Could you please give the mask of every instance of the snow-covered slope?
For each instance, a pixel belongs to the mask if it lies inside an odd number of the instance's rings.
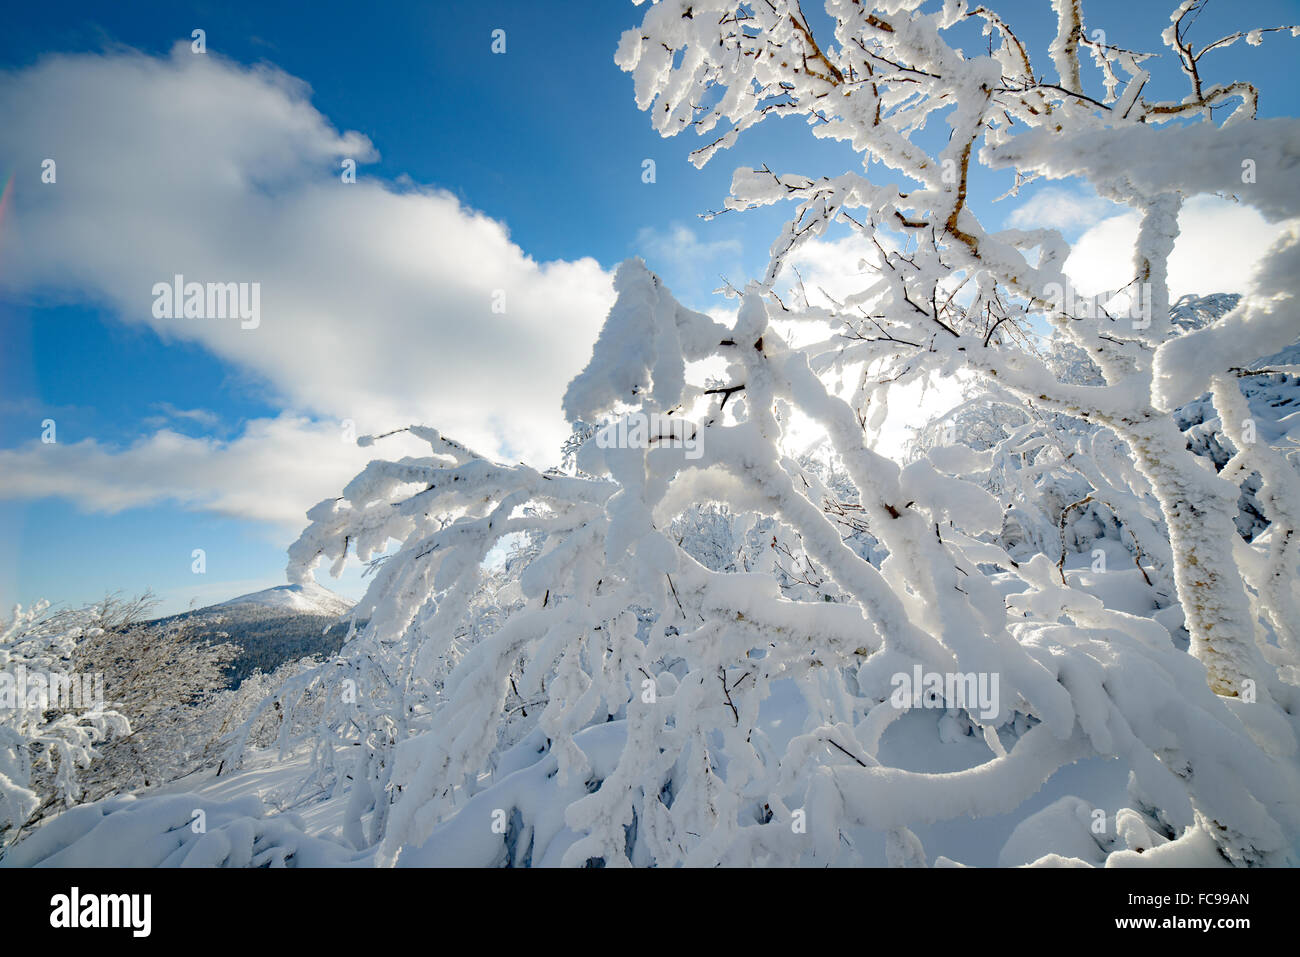
[[[232,642],[242,649],[230,668],[231,686],[235,687],[256,668],[268,673],[284,662],[311,655],[328,656],[337,653],[350,626],[343,618],[353,609],[353,602],[313,582],[305,585],[282,585],[247,594],[163,620],[199,619],[201,635],[220,636],[219,640]]]
[[[350,611],[354,603],[315,582],[304,584],[287,584],[244,595],[210,607],[223,609],[231,606],[253,604],[299,614],[324,615],[336,617]]]

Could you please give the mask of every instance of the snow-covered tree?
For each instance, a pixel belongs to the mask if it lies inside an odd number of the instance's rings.
[[[771,116],[796,116],[863,156],[861,174],[737,170],[726,210],[795,202],[763,277],[740,290],[734,323],[685,308],[639,260],[618,268],[615,304],[563,408],[577,428],[563,471],[500,464],[421,425],[407,430],[430,445],[427,457],[374,461],[334,499],[319,503],[290,555],[291,578],[386,553],[354,618],[369,621],[334,661],[291,679],[277,697],[290,712],[304,693],[325,701],[311,737],[315,772],[352,791],[347,838],[382,862],[690,864],[929,862],[915,827],[1012,811],[1064,766],[1100,755],[1128,767],[1130,804],[1106,847],[1118,862],[1224,859],[1242,865],[1287,861],[1300,834],[1295,523],[1300,514],[1294,455],[1234,429],[1251,415],[1238,381],[1295,340],[1300,231],[1290,227],[1260,266],[1252,291],[1217,320],[1186,328],[1165,282],[1181,204],[1195,194],[1231,192],[1275,222],[1300,215],[1289,171],[1300,151],[1300,123],[1254,119],[1257,91],[1246,82],[1206,86],[1201,56],[1259,31],[1194,49],[1185,28],[1200,0],[1181,2],[1164,37],[1193,87],[1181,102],[1144,100],[1150,56],[1089,38],[1079,0],[1052,0],[1059,21],[1047,80],[1007,21],[965,0],[829,0],[817,25],[791,0],[661,0],[623,38],[616,55],[660,133],[722,131],[693,157],[701,165]],[[1076,178],[1140,213],[1132,284],[1098,300],[1078,296],[1062,269],[1070,248],[1057,230],[986,230],[968,203],[979,177]],[[983,416],[980,442],[934,441],[904,462],[877,449],[872,434],[894,388],[946,375],[964,377],[970,403],[1014,410]],[[782,299],[775,288],[791,255],[810,240],[847,226],[873,254],[864,288],[826,306]],[[1065,574],[1065,551],[1122,539],[1159,606],[1177,607],[1179,620],[1124,611]],[[888,745],[890,733],[936,705],[944,711],[933,738],[981,742],[982,758],[946,774],[918,770]],[[1207,392],[1233,450],[1216,473],[1190,448],[1174,412]],[[824,431],[823,463],[786,456],[782,439],[795,411]],[[1235,523],[1241,476],[1259,476],[1254,500],[1268,530],[1242,539]],[[504,574],[493,556],[521,542]],[[989,40],[963,50],[972,24]],[[1099,72],[1085,87],[1083,51]],[[1243,189],[1242,157],[1258,175]]]
[[[16,612],[0,633],[0,841],[9,844],[46,817],[72,805],[166,783],[200,764],[204,753],[212,749],[215,695],[226,684],[225,670],[238,648],[206,638],[197,622],[182,619],[160,622],[143,621],[153,601],[148,594],[128,601],[111,597],[89,606],[52,612],[47,602]],[[66,680],[68,690],[61,693],[55,682]]]
[[[129,720],[131,730],[100,745],[96,760],[82,776],[88,800],[160,785],[193,769],[201,760],[208,743],[207,726],[217,695],[227,685],[227,668],[240,649],[208,631],[200,621],[182,618],[151,622],[128,620],[85,636],[75,646],[72,660],[77,672],[100,675],[103,679],[107,707]]]
[[[826,4],[835,43],[819,43],[797,3],[674,2],[652,5],[641,27],[624,35],[618,61],[636,77],[638,102],[665,136],[693,127],[703,134],[727,120],[727,130],[692,156],[701,165],[756,123],[784,114],[805,117],[818,137],[840,140],[911,181],[883,184],[853,172],[831,177],[737,170],[727,210],[794,200],[799,210],[774,245],[766,282],[773,283],[789,253],[837,222],[853,224],[878,251],[878,280],[845,303],[855,311],[840,321],[863,326],[857,307],[866,305],[887,333],[852,350],[835,348],[835,362],[851,351],[884,365],[863,387],[862,406],[890,385],[960,366],[978,370],[1027,403],[1080,416],[1111,428],[1128,444],[1169,520],[1177,581],[1196,655],[1206,662],[1214,689],[1226,694],[1263,673],[1241,577],[1217,544],[1231,534],[1236,490],[1196,467],[1168,413],[1243,366],[1294,341],[1294,279],[1300,239],[1290,231],[1261,267],[1259,286],[1223,323],[1171,342],[1167,269],[1182,204],[1196,193],[1232,193],[1273,221],[1298,215],[1300,204],[1286,171],[1300,144],[1294,120],[1254,120],[1258,91],[1247,81],[1205,86],[1202,56],[1243,38],[1258,43],[1262,31],[1234,33],[1196,51],[1186,37],[1187,24],[1204,0],[1182,0],[1162,38],[1189,77],[1193,94],[1178,103],[1144,100],[1148,56],[1089,39],[1079,0],[1053,0],[1060,28],[1049,52],[1058,82],[1045,81],[1010,25],[984,6],[949,0],[936,9],[917,0],[877,5],[835,0]],[[1101,196],[1132,206],[1141,216],[1133,284],[1106,297],[1077,296],[1061,270],[1070,249],[1056,230],[986,232],[966,202],[977,164],[1015,173],[1015,187],[1036,177],[1085,179]],[[1098,365],[1106,385],[1065,387],[1023,342],[1029,317],[1041,317]],[[997,40],[990,56],[966,56],[944,38],[973,19]],[[1105,92],[1094,99],[1082,83],[1081,51],[1091,54]],[[951,134],[928,149],[919,133],[936,113],[946,121]],[[1221,125],[1212,122],[1212,109],[1231,103],[1236,107]],[[1244,161],[1256,172],[1245,186]]]
[[[84,797],[83,774],[98,755],[96,747],[107,739],[130,733],[126,717],[104,706],[102,683],[97,683],[93,674],[78,674],[74,662],[78,644],[113,627],[134,611],[112,604],[52,612],[46,601],[25,609],[16,607],[11,619],[0,624],[0,846],[9,844],[53,807],[75,803]]]

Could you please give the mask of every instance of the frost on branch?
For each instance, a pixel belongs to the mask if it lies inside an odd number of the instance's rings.
[[[1254,646],[1248,596],[1238,571],[1217,544],[1232,537],[1236,489],[1200,472],[1168,415],[1174,405],[1207,391],[1214,375],[1294,339],[1294,270],[1285,241],[1261,264],[1261,291],[1242,300],[1241,345],[1224,357],[1203,349],[1185,366],[1173,360],[1195,348],[1172,343],[1156,352],[1169,333],[1167,266],[1183,201],[1199,193],[1231,193],[1273,221],[1300,215],[1291,169],[1300,150],[1300,125],[1293,119],[1253,120],[1258,93],[1250,83],[1204,84],[1205,56],[1244,33],[1193,49],[1186,30],[1201,1],[1188,0],[1177,9],[1162,42],[1176,50],[1192,91],[1182,103],[1145,100],[1148,56],[1089,39],[1081,2],[1055,2],[1060,29],[1050,51],[1061,82],[1046,83],[1012,25],[982,5],[870,4],[829,0],[832,34],[817,33],[796,3],[664,2],[648,8],[641,28],[625,33],[616,60],[635,77],[638,101],[665,135],[691,127],[713,139],[694,156],[704,163],[753,125],[775,116],[800,116],[817,136],[847,142],[867,160],[877,160],[902,180],[892,184],[852,172],[823,176],[738,169],[726,211],[792,201],[798,208],[774,245],[765,284],[771,286],[797,247],[837,226],[853,229],[876,254],[875,280],[837,309],[840,334],[866,340],[845,348],[852,358],[892,348],[888,383],[904,383],[963,367],[1026,405],[1087,420],[1112,431],[1128,445],[1168,524],[1174,574],[1195,655],[1206,662],[1214,690],[1233,696],[1267,670]],[[1141,315],[1068,305],[1078,299],[1061,269],[1070,249],[1057,230],[985,230],[966,202],[975,164],[1015,172],[1015,188],[1035,178],[1080,178],[1105,197],[1132,207],[1142,216],[1132,284],[1101,300],[1144,303]],[[1098,366],[1101,384],[1062,383],[1029,343],[1034,322],[1045,323]],[[981,23],[992,43],[991,55],[967,55],[945,37],[968,21]],[[1089,93],[1076,54],[1087,46],[1110,93],[1100,99]],[[927,149],[918,133],[937,118],[951,131],[939,149]],[[1248,157],[1258,174],[1242,189],[1242,157]],[[1234,108],[1222,126],[1215,123],[1215,109]],[[884,388],[862,397],[879,406]]]

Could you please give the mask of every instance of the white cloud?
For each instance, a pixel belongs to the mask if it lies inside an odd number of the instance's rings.
[[[246,68],[211,54],[193,55],[185,43],[161,60],[133,52],[49,57],[22,71],[0,75],[0,153],[6,167],[35,172],[16,178],[11,218],[0,229],[0,287],[10,294],[86,298],[113,306],[127,323],[150,323],[163,338],[197,341],[218,355],[265,378],[289,410],[355,421],[359,432],[379,431],[424,421],[488,453],[550,463],[567,431],[558,404],[567,381],[582,368],[613,295],[609,275],[592,259],[538,263],[512,242],[503,224],[463,207],[453,195],[433,189],[400,188],[359,175],[354,185],[339,178],[341,157],[374,160],[375,150],[360,133],[338,133],[310,103],[307,86],[271,67]],[[198,282],[259,282],[262,316],[257,329],[241,329],[238,320],[154,319],[152,286],[177,274]],[[131,455],[164,454],[171,440],[162,432]],[[40,184],[38,171],[45,156],[57,160],[57,183]],[[504,315],[493,312],[494,298],[504,293]],[[191,405],[211,404],[209,396],[195,395]]]
[[[1256,210],[1214,197],[1202,196],[1189,200],[1179,216],[1180,233],[1169,261],[1169,286],[1172,300],[1186,294],[1247,293],[1254,268],[1280,233],[1280,225],[1267,223]],[[1092,295],[1122,287],[1134,279],[1135,268],[1133,260],[1135,242],[1140,223],[1136,212],[1105,219],[1084,233],[1076,243],[1064,268],[1084,295]]]
[[[1039,189],[1014,209],[1007,217],[1008,226],[1021,229],[1054,228],[1066,233],[1089,227],[1118,211],[1121,207],[1094,195],[1053,186]]]
[[[15,449],[0,450],[0,497],[24,499],[58,496],[73,501],[86,510],[110,513],[167,500],[186,508],[275,524],[279,533],[292,534],[306,526],[305,511],[320,500],[338,495],[344,484],[377,454],[399,457],[428,451],[428,446],[406,436],[394,436],[367,450],[346,440],[341,424],[312,421],[287,413],[275,418],[249,421],[241,435],[231,441],[190,437],[165,428],[122,449],[88,439],[71,444],[33,442]]]
[[[220,424],[220,417],[215,413],[209,410],[200,408],[190,409],[181,409],[168,402],[157,402],[152,406],[160,411],[160,415],[149,417],[143,420],[144,424],[151,428],[159,428],[171,421],[180,420],[193,422],[202,427],[209,429],[216,429]]]
[[[783,296],[794,291],[802,278],[804,292],[812,305],[828,306],[827,296],[839,303],[852,294],[859,293],[877,281],[880,258],[875,248],[858,234],[852,233],[833,240],[815,239],[804,241],[786,261],[778,287]],[[881,241],[890,249],[894,245],[886,238]]]

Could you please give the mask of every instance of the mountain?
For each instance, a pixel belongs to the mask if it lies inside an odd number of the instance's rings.
[[[230,687],[237,687],[254,669],[269,673],[284,662],[311,656],[326,658],[339,652],[349,628],[349,621],[339,619],[352,609],[353,602],[313,582],[303,585],[281,585],[159,620],[163,622],[184,621],[195,625],[198,638],[240,645],[241,651],[230,665]]]
[[[305,584],[281,585],[238,597],[201,610],[226,609],[239,605],[259,605],[298,614],[337,617],[350,611],[354,603],[314,582]]]

